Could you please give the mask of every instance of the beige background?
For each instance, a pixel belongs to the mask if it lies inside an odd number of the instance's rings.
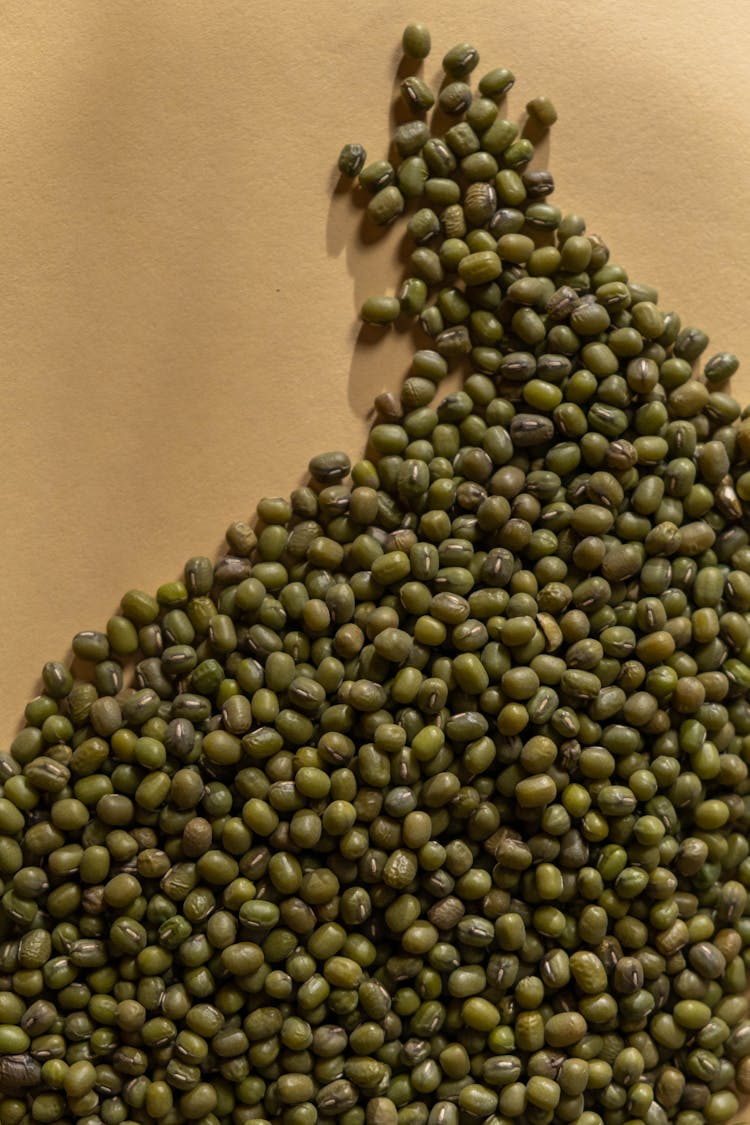
[[[471,38],[482,52],[481,70],[503,62],[519,75],[509,108],[516,117],[529,97],[546,91],[561,111],[549,153],[560,206],[583,213],[635,279],[658,283],[663,304],[710,332],[713,346],[748,357],[734,389],[750,398],[748,78],[750,8],[744,0],[592,3],[435,5],[248,0],[6,0],[0,7],[3,66],[0,72],[0,341],[2,581],[0,585],[0,741],[10,738],[44,660],[63,657],[77,628],[101,627],[125,590],[174,578],[188,555],[215,552],[229,520],[249,515],[260,495],[286,493],[299,482],[309,456],[328,447],[361,450],[372,396],[399,383],[410,344],[393,334],[357,348],[357,307],[367,292],[393,291],[399,273],[397,232],[370,247],[359,243],[359,213],[346,195],[333,195],[335,161],[342,142],[362,139],[371,157],[385,155],[401,29],[406,20],[423,17],[432,26],[435,56],[425,71],[434,78],[443,52],[459,39]]]

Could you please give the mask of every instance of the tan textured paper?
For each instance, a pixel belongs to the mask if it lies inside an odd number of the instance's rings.
[[[385,153],[401,29],[408,19],[425,18],[433,29],[434,55],[425,72],[434,78],[442,55],[457,39],[472,37],[487,67],[504,63],[519,75],[509,108],[518,117],[528,97],[547,92],[560,109],[549,152],[560,206],[581,212],[636,279],[657,283],[663,304],[709,331],[715,350],[736,350],[747,362],[734,390],[750,399],[748,115],[750,10],[744,0],[646,2],[451,5],[274,0],[4,0],[0,91],[2,279],[0,283],[0,385],[3,419],[0,515],[3,531],[0,663],[3,742],[10,738],[44,660],[64,657],[75,630],[102,626],[128,587],[157,588],[193,553],[214,553],[230,520],[249,515],[258,496],[290,492],[314,452],[339,446],[354,455],[363,447],[368,406],[378,391],[398,384],[409,350],[408,338],[385,333],[377,344],[357,346],[356,309],[368,292],[393,291],[400,266],[395,232],[373,247],[359,242],[360,213],[345,195],[332,196],[334,163],[342,142],[361,139],[373,157]]]

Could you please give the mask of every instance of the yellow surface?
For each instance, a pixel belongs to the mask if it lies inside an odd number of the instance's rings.
[[[342,142],[361,139],[372,157],[385,155],[402,25],[423,17],[433,29],[434,55],[425,72],[435,78],[443,52],[459,39],[471,38],[482,52],[482,68],[505,63],[519,75],[509,109],[517,117],[530,96],[548,92],[561,113],[549,147],[559,206],[583,213],[635,279],[657,283],[663,304],[709,331],[715,350],[735,350],[750,363],[748,304],[750,250],[748,132],[750,9],[745,0],[594,2],[430,4],[244,0],[4,0],[0,92],[2,276],[0,283],[0,387],[3,415],[0,515],[3,529],[0,663],[1,739],[10,739],[44,660],[64,657],[75,630],[102,626],[124,590],[175,578],[188,555],[215,552],[229,520],[249,516],[260,495],[287,493],[300,482],[309,456],[324,449],[362,450],[368,405],[381,389],[397,386],[410,348],[406,337],[386,334],[377,345],[357,345],[357,307],[368,292],[393,291],[400,272],[396,232],[372,247],[359,242],[359,212],[345,195],[332,196],[335,160]],[[735,391],[750,399],[750,380],[736,379]]]

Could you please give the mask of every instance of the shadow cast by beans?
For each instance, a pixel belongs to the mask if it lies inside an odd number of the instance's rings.
[[[418,120],[424,120],[426,115],[422,112],[416,112],[407,105],[399,92],[392,100],[389,114],[391,126],[394,129],[411,121]],[[392,143],[390,152],[396,152]]]
[[[328,191],[330,200],[326,228],[326,247],[329,258],[338,258],[345,249],[351,236],[352,221],[359,216],[361,208],[359,193],[364,190],[356,187],[352,190],[352,180],[347,176],[340,174],[335,167],[330,172]]]
[[[371,197],[365,194],[365,200],[359,205],[363,207],[358,227],[358,236],[362,245],[369,246],[378,244],[383,242],[391,228],[391,223],[384,226],[376,224],[368,215],[366,209],[367,203]]]
[[[373,324],[363,323],[360,328],[357,334],[357,345],[361,345],[369,347],[377,346],[382,343],[389,333],[391,326],[382,326]]]
[[[521,126],[521,137],[530,141],[534,146],[534,155],[530,163],[529,167],[536,169],[545,169],[549,166],[551,149],[550,138],[550,131],[525,113],[519,120],[519,126]]]
[[[354,313],[350,332],[352,355],[348,381],[348,402],[353,412],[360,418],[372,420],[378,414],[372,404],[377,395],[387,391],[399,396],[402,380],[408,376],[408,356],[401,360],[406,344],[414,350],[434,347],[434,342],[422,329],[418,319],[402,315],[391,325],[384,327],[357,323],[357,311],[366,297],[381,292],[398,294],[403,280],[411,274],[410,257],[415,245],[406,232],[396,240],[395,229],[403,230],[403,220],[425,203],[421,200],[407,199],[405,213],[392,224],[378,226],[367,216],[366,207],[372,196],[355,182],[333,173],[327,228],[327,246],[330,257],[346,253],[348,271],[353,280]],[[464,116],[446,113],[439,103],[440,92],[455,79],[445,73],[430,84],[436,96],[435,107],[427,114],[414,114],[399,93],[403,78],[421,72],[420,64],[399,55],[396,60],[396,89],[388,107],[390,132],[406,121],[427,120],[433,137],[440,137]],[[542,127],[523,109],[514,115],[521,136],[531,141],[535,150],[528,168],[545,169],[549,161],[550,147],[549,130]],[[363,247],[387,247],[391,256],[384,260],[399,269],[382,270],[383,253],[376,271],[363,276],[360,253]],[[459,387],[469,371],[469,363],[460,363],[455,370],[455,386]],[[499,114],[510,116],[507,92],[496,100]],[[550,241],[548,231],[535,231],[535,238],[540,246]],[[400,157],[390,142],[388,158],[396,165]],[[442,399],[447,389],[441,386],[436,392],[436,399]],[[368,160],[378,159],[378,154],[371,154]],[[394,287],[393,276],[400,278]],[[430,296],[430,304],[435,296],[434,290]]]
[[[399,221],[379,227],[367,214],[366,207],[373,195],[347,177],[341,176],[334,170],[329,181],[330,204],[326,223],[326,245],[329,258],[345,254],[348,272],[353,281],[353,314],[349,335],[353,348],[348,380],[348,402],[353,412],[360,418],[372,418],[374,398],[386,389],[398,394],[401,381],[408,371],[403,370],[400,379],[393,374],[399,371],[399,357],[409,336],[414,349],[430,345],[418,322],[404,315],[388,328],[362,324],[357,321],[358,310],[366,297],[379,292],[399,293],[403,279],[410,275],[409,260],[414,245],[405,231],[398,239],[394,231],[400,228]],[[387,107],[389,136],[401,125],[411,121],[428,120],[432,135],[451,122],[441,121],[436,108],[429,113],[414,112],[400,92],[404,78],[423,73],[422,61],[406,57],[397,46],[393,56],[394,90]],[[381,247],[379,262],[368,275],[363,273],[360,254],[364,247]],[[396,165],[402,159],[390,139],[386,158]],[[411,213],[424,203],[407,199],[405,213]],[[366,163],[382,158],[379,153],[370,153]],[[429,82],[434,91],[437,83]],[[387,268],[383,269],[384,252]]]
[[[347,385],[349,405],[357,417],[364,419],[370,415],[374,398],[385,389],[399,390],[401,380],[393,378],[393,370],[398,371],[398,353],[403,350],[403,345],[395,349],[393,358],[384,358],[388,349],[393,348],[394,340],[411,334],[415,347],[426,346],[424,332],[407,317],[401,317],[391,326],[383,327],[357,323],[358,311],[366,297],[382,291],[398,293],[403,279],[410,275],[409,260],[413,247],[408,236],[401,233],[398,222],[379,227],[367,214],[366,207],[373,195],[334,170],[329,181],[330,199],[326,235],[328,257],[345,255],[348,271],[353,283],[353,306],[350,333],[352,357]],[[386,253],[386,268],[381,271],[388,281],[380,281],[381,266],[376,277],[373,273],[362,275],[361,250],[367,247],[381,247]],[[407,211],[414,211],[413,201],[407,201]],[[399,279],[394,287],[393,276]]]
[[[408,77],[418,74],[421,70],[422,64],[421,60],[415,59],[403,54],[401,48],[397,47],[394,51],[395,67],[396,78],[399,83]]]
[[[402,371],[399,379],[397,363],[394,353],[394,342],[397,336],[409,331],[408,323],[401,326],[400,317],[395,326],[380,327],[375,325],[362,324],[356,334],[352,362],[350,366],[347,390],[349,404],[359,418],[372,418],[375,414],[374,401],[377,395],[385,391],[399,392],[401,380],[406,373]]]
[[[433,136],[443,137],[446,131],[463,118],[463,114],[454,115],[445,111],[440,102],[440,96],[446,87],[456,81],[447,74],[443,74],[439,85],[435,92],[436,101],[430,117],[430,126]]]

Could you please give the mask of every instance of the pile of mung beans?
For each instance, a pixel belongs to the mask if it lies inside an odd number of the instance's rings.
[[[400,85],[409,119],[394,132],[394,164],[347,144],[338,167],[363,188],[369,222],[387,223],[406,211],[411,269],[397,296],[370,298],[361,313],[371,324],[413,320],[422,339],[400,393],[380,395],[367,459],[327,452],[311,459],[309,485],[257,504],[257,521],[232,523],[222,558],[191,557],[182,576],[151,593],[131,589],[105,627],[73,637],[74,664],[45,663],[42,692],[25,707],[26,724],[0,759],[0,1122],[4,1125],[312,1125],[319,1120],[351,1125],[724,1125],[750,1090],[750,1017],[745,993],[750,955],[750,534],[750,419],[722,388],[738,361],[724,352],[698,366],[708,338],[657,306],[657,293],[610,262],[605,242],[550,203],[552,175],[534,168],[532,139],[557,117],[547,98],[530,100],[524,136],[501,112],[514,75],[499,67],[469,86],[479,53],[463,42],[444,55],[445,82],[437,95],[416,73],[431,44],[425,27],[411,24],[403,35],[413,72]],[[450,366],[463,372],[462,389],[431,405]]]

